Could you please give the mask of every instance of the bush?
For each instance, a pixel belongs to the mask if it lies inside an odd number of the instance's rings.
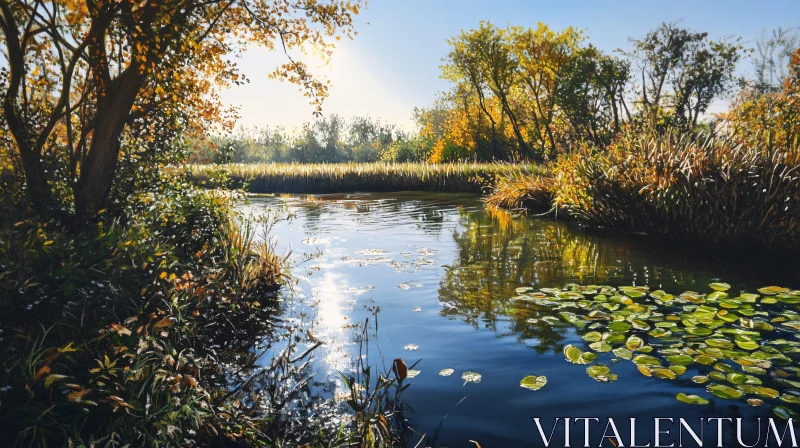
[[[96,227],[76,234],[63,230],[53,222],[41,223],[28,219],[0,229],[0,329],[0,357],[5,361],[0,373],[0,439],[23,445],[48,446],[133,443],[143,446],[173,446],[259,438],[259,422],[252,412],[254,405],[229,392],[237,384],[234,372],[248,370],[254,344],[269,333],[276,303],[274,299],[281,275],[279,260],[266,245],[254,242],[252,228],[232,221],[230,199],[172,178],[138,196],[122,215],[101,220]]]

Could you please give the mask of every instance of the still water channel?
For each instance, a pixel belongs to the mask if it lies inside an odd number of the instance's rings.
[[[470,439],[484,446],[544,446],[532,417],[540,417],[545,434],[549,436],[556,417],[571,418],[572,446],[583,446],[583,423],[574,425],[574,418],[590,417],[591,445],[615,446],[602,436],[609,418],[614,418],[624,441],[629,444],[631,416],[640,421],[636,437],[642,445],[653,440],[653,417],[684,418],[699,433],[704,425],[706,446],[716,446],[716,423],[700,423],[700,418],[743,417],[745,443],[753,443],[759,435],[757,417],[778,419],[773,411],[778,405],[793,412],[799,405],[779,399],[798,395],[797,331],[779,324],[793,321],[798,304],[790,300],[772,305],[783,314],[773,325],[773,329],[753,338],[760,347],[770,339],[790,340],[790,345],[774,344],[777,359],[753,361],[766,370],[742,371],[743,366],[722,356],[707,365],[689,360],[683,374],[646,376],[624,351],[592,350],[588,331],[606,332],[601,325],[569,324],[570,315],[582,319],[576,309],[559,307],[558,298],[542,298],[535,291],[572,285],[644,286],[676,296],[662,311],[652,298],[633,299],[651,304],[645,328],[630,328],[625,336],[638,335],[667,368],[666,355],[703,356],[704,339],[681,342],[681,322],[676,316],[675,336],[650,332],[672,325],[662,317],[678,306],[681,313],[697,312],[698,303],[677,296],[687,290],[709,295],[711,282],[727,282],[731,298],[771,284],[800,289],[796,260],[766,265],[759,257],[709,253],[662,245],[655,241],[590,233],[547,219],[487,209],[475,196],[415,193],[261,197],[251,198],[246,211],[258,214],[270,209],[293,216],[278,223],[272,232],[280,252],[291,251],[292,275],[299,280],[294,295],[313,316],[315,328],[324,343],[313,365],[320,378],[338,378],[336,371],[347,371],[359,353],[352,326],[377,313],[378,327],[370,362],[388,368],[396,356],[417,364],[418,376],[407,380],[411,385],[404,397],[414,410],[409,416],[415,430],[424,435],[428,446],[475,446]],[[723,400],[706,389],[716,382],[740,390],[739,380],[728,373],[748,375],[743,397]],[[598,356],[591,364],[581,365],[568,362],[563,349],[569,345]],[[587,374],[587,366],[605,364],[616,377],[616,381],[598,381]],[[547,385],[536,391],[520,387],[520,380],[527,375],[546,376]],[[761,312],[761,304],[750,305],[734,300],[731,305],[755,310],[754,319],[775,319],[776,313]],[[700,406],[676,401],[677,393],[695,395],[709,402]],[[557,425],[551,446],[565,446],[563,420]],[[627,305],[610,303],[604,309],[613,321]],[[734,424],[724,424],[729,446],[735,446]],[[737,348],[722,346],[730,358],[750,356]],[[676,424],[669,436],[662,436],[662,443],[679,442]],[[701,384],[691,379],[715,371],[717,377]],[[479,383],[462,380],[464,372],[479,373]],[[759,394],[756,386],[778,391],[780,398],[770,397],[770,391]],[[610,346],[624,349],[626,339],[612,340]],[[737,322],[723,324],[735,331],[743,327]],[[682,446],[696,446],[685,433]],[[763,422],[758,446],[765,445]],[[439,375],[444,368],[454,370],[450,376]],[[737,334],[728,333],[730,341],[739,341]]]

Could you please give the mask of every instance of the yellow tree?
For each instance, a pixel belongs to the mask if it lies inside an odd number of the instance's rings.
[[[536,29],[517,27],[511,27],[508,31],[512,52],[518,63],[520,80],[527,90],[527,96],[531,101],[530,109],[532,132],[544,154],[552,155],[557,149],[556,135],[557,107],[557,92],[566,78],[562,71],[577,57],[580,46],[584,39],[582,31],[572,27],[556,32],[541,22]]]
[[[317,109],[327,93],[327,84],[312,75],[305,64],[288,56],[293,49],[315,48],[330,57],[333,39],[354,35],[353,19],[361,6],[361,0],[1,0],[0,4],[0,31],[4,36],[3,68],[0,77],[4,147],[17,172],[23,175],[29,200],[41,214],[50,215],[64,209],[53,196],[60,179],[67,186],[75,205],[69,217],[81,222],[92,218],[105,204],[116,177],[121,148],[132,139],[151,138],[230,122],[216,92],[219,87],[246,81],[231,59],[252,44],[285,51],[288,59],[271,75],[300,85]]]

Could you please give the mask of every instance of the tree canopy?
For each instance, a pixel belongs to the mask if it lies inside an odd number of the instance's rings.
[[[354,36],[353,19],[361,7],[360,0],[14,0],[0,2],[0,30],[4,36],[3,67],[0,76],[1,115],[3,147],[16,173],[24,175],[24,189],[40,215],[66,214],[84,222],[105,206],[123,159],[134,160],[138,169],[168,153],[174,139],[209,129],[232,127],[236,110],[227,110],[221,105],[218,88],[247,81],[232,59],[251,44],[285,51],[288,59],[270,75],[299,85],[318,112],[327,92],[327,84],[313,75],[304,63],[289,56],[296,50],[316,49],[329,58],[335,39]]]

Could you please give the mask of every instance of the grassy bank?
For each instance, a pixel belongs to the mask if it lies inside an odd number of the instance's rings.
[[[121,210],[110,211],[92,227],[78,230],[31,218],[27,209],[11,202],[17,196],[3,192],[0,215],[0,357],[0,446],[390,446],[405,438],[399,394],[405,374],[400,370],[385,373],[386,380],[371,398],[350,411],[352,418],[341,419],[346,408],[311,393],[311,374],[307,362],[318,344],[308,329],[282,324],[279,289],[286,278],[282,261],[270,245],[255,237],[260,224],[236,216],[234,195],[199,189],[180,177],[168,177],[138,193]],[[359,377],[348,384],[353,391],[372,391],[377,385]]]
[[[327,193],[365,191],[425,191],[481,193],[503,173],[535,174],[541,170],[535,165],[484,164],[470,163],[435,164],[426,163],[345,163],[341,164],[238,164],[216,165],[192,165],[187,168],[196,184],[212,183],[223,174],[229,178],[231,188],[245,187],[250,193]]]
[[[731,138],[630,132],[606,148],[585,147],[562,157],[552,166],[550,175],[520,175],[513,173],[502,176],[486,199],[489,204],[504,207],[525,207],[540,211],[552,210],[560,217],[591,226],[632,233],[643,233],[685,241],[693,241],[739,247],[747,246],[797,249],[800,239],[800,176],[800,148],[788,146],[764,148],[739,144]]]

